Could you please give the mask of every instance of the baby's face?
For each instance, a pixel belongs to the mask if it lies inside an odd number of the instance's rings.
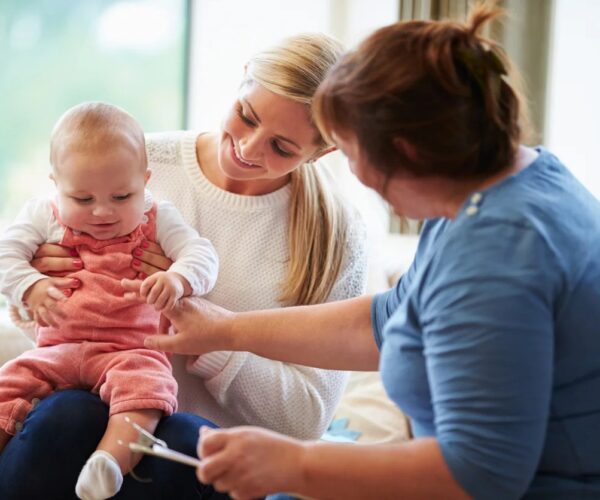
[[[115,144],[98,150],[89,151],[72,148],[66,148],[57,156],[52,176],[56,184],[58,195],[58,211],[63,224],[71,228],[88,234],[99,240],[105,240],[129,234],[142,222],[144,211],[144,189],[150,174],[145,165],[145,158],[143,154],[126,145]]]

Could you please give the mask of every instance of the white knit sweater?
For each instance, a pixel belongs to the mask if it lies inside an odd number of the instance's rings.
[[[215,246],[221,264],[215,288],[206,297],[215,303],[231,310],[240,311],[281,307],[277,300],[288,257],[287,233],[290,187],[286,186],[270,194],[259,196],[243,196],[224,191],[211,183],[203,174],[196,157],[197,132],[167,132],[147,135],[148,165],[152,172],[149,188],[157,199],[165,199],[174,203],[188,223]],[[172,356],[174,372],[179,384],[179,410],[198,414],[223,427],[238,425],[257,425],[303,439],[311,439],[320,436],[330,421],[345,385],[346,373],[322,370],[269,360],[246,352],[214,352],[195,358]],[[364,292],[366,280],[366,239],[363,223],[355,213],[348,211],[352,214],[342,271],[328,300],[337,300],[357,296]]]

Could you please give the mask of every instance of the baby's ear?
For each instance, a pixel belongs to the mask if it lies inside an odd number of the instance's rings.
[[[149,169],[147,169],[145,175],[145,185],[146,185],[151,177],[152,171]]]
[[[53,172],[51,171],[48,176],[50,180],[51,179],[56,185],[56,182],[55,177]]]

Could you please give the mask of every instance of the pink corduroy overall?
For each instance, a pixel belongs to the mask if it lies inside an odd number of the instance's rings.
[[[14,434],[34,403],[55,391],[72,388],[83,388],[99,394],[102,400],[110,405],[110,415],[134,410],[157,409],[170,416],[176,409],[177,384],[171,373],[171,366],[166,354],[144,348],[143,340],[146,335],[156,334],[159,316],[153,307],[142,302],[124,300],[121,278],[135,279],[137,272],[131,268],[132,252],[143,240],[156,241],[156,205],[145,214],[144,222],[129,235],[109,240],[99,240],[66,228],[61,245],[76,249],[83,264],[83,269],[68,275],[81,281],[81,286],[61,305],[66,315],[59,328],[38,327],[38,347],[27,352],[0,368],[0,427],[10,434]],[[60,221],[54,208],[54,216]]]

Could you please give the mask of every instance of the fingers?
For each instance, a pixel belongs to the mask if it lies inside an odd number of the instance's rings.
[[[146,249],[137,248],[134,252],[135,259],[132,264],[137,271],[142,272],[149,276],[159,271],[167,271],[173,262],[163,254],[160,247],[156,246],[161,253],[154,253]]]
[[[34,320],[39,326],[44,327],[48,327],[49,325],[44,319],[45,315],[46,315],[44,310],[42,309],[44,308],[40,308],[33,313],[33,318]]]
[[[50,312],[44,307],[37,308],[36,315],[38,323],[44,326],[51,326],[58,329],[58,322],[54,318]]]
[[[228,470],[229,466],[231,465],[230,460],[221,460],[222,464],[220,464],[221,471],[216,476],[209,480],[215,490],[219,492],[225,493],[229,493],[234,486],[239,482],[239,478],[237,476],[237,471]],[[237,497],[240,498],[248,498],[246,497]]]
[[[70,248],[55,244],[51,244],[45,243],[40,246],[34,255],[34,258],[51,257],[73,257],[78,255],[76,250]]]
[[[179,341],[179,334],[173,335],[155,335],[144,338],[144,346],[147,348],[159,351],[177,353],[179,353],[178,349]]]
[[[31,262],[32,267],[33,267],[40,272],[46,274],[50,272],[55,273],[60,273],[73,272],[83,268],[82,261],[78,258],[69,257],[48,257],[34,258]]]
[[[65,301],[67,298],[67,293],[69,297],[72,293],[70,289],[60,290],[54,286],[50,286],[47,290],[47,293],[50,298],[56,301]]]
[[[167,280],[163,279],[165,273],[163,272],[160,274],[155,274],[146,278],[142,281],[138,280],[131,280],[125,279],[121,280],[121,284],[125,290],[124,297],[129,300],[137,298],[145,300],[148,304],[153,305],[157,311],[162,311],[173,308],[177,299],[176,292]]]
[[[125,278],[121,280],[121,285],[125,290],[129,292],[133,292],[137,294],[139,294],[141,285],[143,280],[135,279],[136,280],[128,279]]]
[[[161,314],[160,317],[158,330],[158,334],[161,335],[168,335],[171,324],[170,320],[163,314]]]
[[[66,300],[66,298],[60,290],[56,289],[52,290],[54,287],[49,287],[47,291],[48,297],[43,301],[43,305],[48,312],[48,314],[52,316],[52,320],[55,324],[58,319],[65,319],[65,312],[61,308],[61,302]],[[53,297],[57,296],[61,298],[57,300]],[[53,324],[54,327],[58,325]]]
[[[140,289],[140,293],[141,297],[145,298],[148,304],[154,304],[163,290],[164,290],[164,283],[157,278],[157,276],[161,276],[156,274],[145,279],[142,283]]]
[[[157,267],[143,262],[137,259],[134,259],[133,264],[134,269],[139,272],[140,275],[149,276],[162,271],[166,270],[168,268]]]
[[[141,246],[142,250],[144,250],[150,253],[156,254],[159,255],[164,255],[164,253],[161,247],[157,243],[146,240],[142,242]]]
[[[48,292],[49,295],[43,303],[34,310],[34,320],[41,326],[51,326],[57,328],[60,326],[60,321],[65,319],[65,313],[59,308],[59,302],[50,296],[50,291],[53,287],[49,287]],[[52,293],[60,295],[62,298],[59,300],[67,300],[60,290],[55,289]]]
[[[138,279],[134,280],[128,279],[121,279],[121,286],[125,289],[124,298],[129,300],[140,299],[140,290],[142,283],[142,281]]]
[[[172,308],[175,302],[174,297],[174,293],[169,289],[165,287],[155,301],[154,304],[155,309],[159,311]]]
[[[201,458],[207,458],[211,455],[223,449],[227,442],[229,435],[225,430],[218,430],[205,426],[201,426],[199,432],[200,436],[198,446],[198,456]]]
[[[228,436],[225,431],[215,430],[205,426],[200,427],[200,437],[197,449],[198,456],[203,459],[201,464],[197,469],[197,476],[202,483],[206,484],[210,484],[225,474],[230,467],[229,460],[226,453],[218,453],[223,451],[227,443]]]
[[[152,266],[143,262],[136,258],[132,262],[132,268],[138,272],[138,277],[143,279],[156,273],[162,271],[162,269]]]
[[[52,286],[59,289],[63,292],[66,292],[77,288],[81,285],[81,281],[76,278],[52,278]]]

